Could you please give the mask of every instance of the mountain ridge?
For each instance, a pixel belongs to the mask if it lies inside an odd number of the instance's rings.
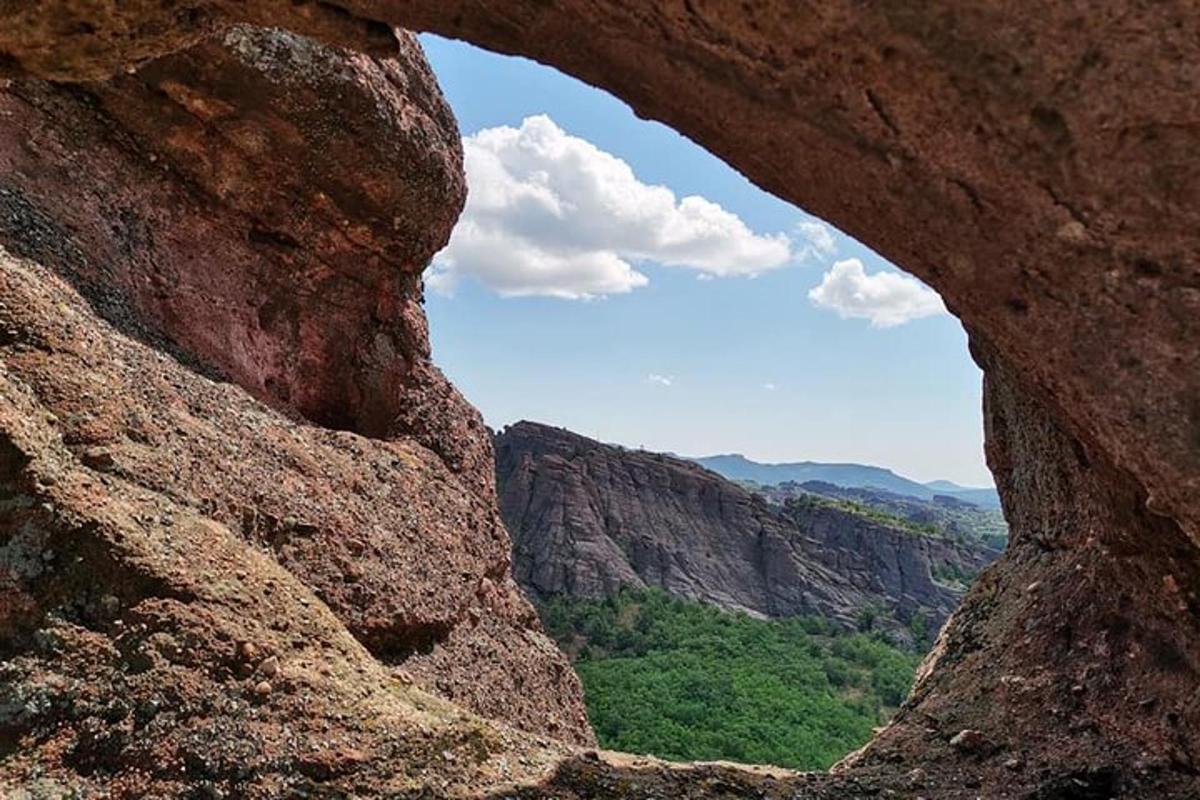
[[[742,454],[729,453],[706,456],[681,456],[731,480],[747,480],[766,485],[775,485],[789,481],[798,483],[821,481],[848,488],[867,488],[880,489],[929,500],[938,495],[944,495],[992,508],[999,508],[999,497],[994,487],[966,487],[947,480],[939,480],[923,483],[903,476],[888,468],[851,462],[830,462],[804,461],[771,463],[755,461]]]
[[[501,512],[513,538],[513,571],[530,598],[543,600],[562,595],[595,598],[614,595],[623,588],[661,588],[680,596],[763,617],[818,615],[848,628],[860,624],[863,615],[882,611],[897,638],[908,639],[907,627],[918,616],[936,630],[958,603],[963,586],[936,576],[975,574],[999,553],[987,547],[923,534],[827,504],[795,503],[776,508],[756,493],[690,460],[604,444],[564,429],[524,421],[505,428],[496,436],[497,481]]]

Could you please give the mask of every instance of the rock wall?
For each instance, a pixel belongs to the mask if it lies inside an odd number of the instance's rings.
[[[497,479],[500,511],[514,539],[513,576],[532,596],[545,599],[558,595],[600,598],[626,587],[654,586],[678,595],[761,616],[818,615],[852,628],[868,608],[884,612],[880,621],[903,639],[909,636],[907,624],[919,612],[935,631],[956,607],[963,593],[933,580],[933,569],[949,565],[972,575],[997,555],[871,522],[860,516],[833,508],[776,509],[743,488],[690,461],[603,444],[565,430],[521,421],[496,436]]]
[[[409,747],[455,756],[460,738],[474,755],[444,771],[448,784],[478,785],[490,754],[511,748],[470,742],[505,735],[420,689],[478,713],[569,742],[591,742],[578,682],[509,576],[510,541],[495,509],[490,436],[476,413],[430,364],[419,273],[449,232],[464,195],[458,132],[414,39],[406,35],[392,60],[350,55],[283,32],[239,28],[102,85],[59,86],[27,78],[10,82],[0,101],[0,383],[5,397],[0,429],[0,655],[5,675],[0,692],[0,795],[42,776],[60,788],[154,797],[201,791],[286,793],[313,780],[386,771],[388,782],[432,759],[401,755]]]
[[[989,462],[1006,505],[1013,534],[1004,560],[981,576],[922,667],[909,700],[896,719],[864,752],[848,760],[842,768],[868,774],[890,772],[896,763],[947,763],[966,753],[979,768],[970,781],[981,786],[1002,786],[1006,774],[1040,775],[1042,796],[1190,796],[1198,787],[1194,772],[1200,752],[1189,733],[1200,721],[1192,694],[1200,668],[1196,597],[1200,566],[1194,545],[1176,523],[1146,511],[1144,497],[1129,476],[1082,449],[1030,397],[1011,368],[993,352],[977,348],[976,356],[985,367],[985,411]],[[931,788],[950,791],[943,776],[931,779]],[[973,732],[968,742],[953,740],[964,730]]]
[[[292,423],[229,384],[210,382],[161,353],[113,331],[70,286],[44,266],[0,252],[0,651],[0,796],[7,798],[98,796],[126,799],[180,797],[394,796],[417,786],[439,794],[461,794],[513,780],[537,780],[567,754],[543,737],[504,730],[438,698],[441,677],[505,695],[505,705],[480,703],[487,713],[545,729],[562,719],[565,735],[583,739],[569,667],[554,674],[555,652],[527,621],[528,610],[506,584],[441,572],[441,560],[466,572],[504,539],[467,552],[460,531],[431,521],[452,515],[494,523],[490,507],[450,476],[436,456],[411,442],[376,442]],[[523,696],[498,687],[516,673],[538,690]],[[448,579],[460,587],[451,606],[428,590]],[[423,635],[430,625],[451,628],[443,640]],[[417,555],[441,547],[437,562]]]
[[[71,262],[72,280],[91,296],[109,298],[103,312],[164,336],[178,349],[272,405],[322,425],[375,436],[411,435],[437,451],[486,492],[492,484],[490,449],[478,415],[431,365],[419,276],[431,255],[445,243],[466,194],[455,122],[411,36],[388,61],[342,53],[294,35],[241,27],[180,54],[155,61],[133,75],[68,91],[41,82],[15,82],[9,89],[0,165],[15,192],[77,238],[84,257]],[[13,239],[17,252],[39,255],[32,246]]]

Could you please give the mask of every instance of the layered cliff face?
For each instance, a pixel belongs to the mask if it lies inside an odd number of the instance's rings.
[[[429,362],[419,272],[448,235],[465,192],[457,130],[413,38],[406,36],[391,60],[347,54],[283,32],[238,28],[107,83],[66,88],[34,80],[12,81],[0,96],[0,529],[0,745],[2,794],[46,780],[47,791],[112,791],[124,796],[283,793],[350,774],[384,787],[427,759],[412,753],[471,750],[437,779],[475,786],[503,735],[435,696],[521,728],[580,743],[591,741],[577,681],[509,577],[510,541],[495,509],[490,438],[477,415]]]
[[[1114,0],[1101,6],[1042,1],[1014,4],[189,0],[181,3],[44,0],[0,5],[0,81],[34,74],[72,81],[108,79],[238,22],[278,25],[377,55],[394,47],[390,24],[433,30],[536,58],[605,88],[726,158],[758,184],[838,225],[937,288],[964,323],[987,376],[988,448],[1012,530],[1009,551],[971,591],[901,719],[834,777],[776,778],[726,768],[687,769],[609,759],[566,758],[541,787],[521,796],[860,796],[885,791],[951,797],[1196,797],[1200,718],[1193,692],[1200,675],[1200,171],[1194,154],[1200,14],[1193,3]],[[450,750],[439,762],[401,720],[453,730],[452,715],[414,716],[412,700],[387,692],[377,664],[239,537],[149,537],[146,508],[118,532],[76,512],[54,527],[91,567],[74,585],[150,591],[163,602],[190,602],[186,643],[264,632],[266,597],[295,597],[279,609],[329,646],[309,652],[334,678],[291,707],[328,722],[310,741],[346,743],[355,754],[317,760],[317,783],[346,794],[494,787],[504,770],[547,776],[554,755],[543,761],[519,751],[527,739],[454,738],[488,745]],[[138,771],[111,772],[125,741],[114,737],[143,716],[121,716],[129,671],[116,635],[78,625],[27,639],[47,678],[4,706],[4,777],[45,774],[45,764],[99,783],[142,780]],[[62,419],[23,387],[6,403],[6,608],[59,625],[69,614],[71,587],[42,604],[12,589],[43,567],[11,549],[14,531],[39,531],[44,463],[77,458],[59,449],[52,429]],[[29,134],[6,146],[72,158],[61,189],[84,203],[99,95],[85,88],[53,90],[65,104],[6,106],[3,133]],[[237,716],[236,690],[217,662],[199,661],[198,680],[214,719],[241,719],[215,737],[225,757],[146,758],[158,777],[195,790],[202,774],[262,763],[267,785],[298,762],[248,762],[266,720],[261,708]],[[230,595],[187,593],[188,563],[266,563],[270,576]],[[20,251],[33,262],[78,262],[71,246],[54,253],[60,230],[36,225]],[[61,715],[35,747],[13,738],[14,707]],[[151,154],[137,148],[136,124],[99,126],[143,156],[137,186],[160,186]],[[357,748],[351,728],[365,726],[394,749]],[[125,249],[160,243],[157,213]],[[78,242],[103,241],[99,221],[65,230]],[[489,774],[464,767],[510,746]],[[472,417],[462,409],[442,417],[440,437]],[[100,220],[120,226],[120,204],[97,203]],[[42,173],[5,166],[5,180],[42,181]],[[71,736],[95,757],[71,762]],[[362,781],[344,775],[367,752]],[[140,710],[160,707],[163,679]],[[3,331],[5,341],[21,346],[23,327]],[[445,386],[420,393],[453,403]],[[295,729],[278,735],[296,753]],[[66,493],[74,484],[58,480],[49,490]]]
[[[507,428],[496,437],[497,478],[501,512],[514,540],[514,577],[536,598],[564,595],[595,598],[613,594],[625,587],[658,587],[679,595],[760,616],[819,615],[853,627],[865,612],[879,611],[905,637],[905,625],[921,613],[936,629],[957,605],[962,591],[935,582],[932,574],[946,569],[972,575],[998,554],[890,527],[842,510],[819,506],[778,509],[736,484],[687,460],[607,445],[558,428],[523,421]]]

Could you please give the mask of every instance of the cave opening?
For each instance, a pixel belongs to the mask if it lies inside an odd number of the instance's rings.
[[[1039,0],[1017,11],[997,4],[726,3],[462,2],[199,3],[185,15],[166,4],[0,4],[0,197],[17,229],[0,230],[0,438],[23,465],[17,481],[34,499],[4,513],[34,535],[9,538],[0,566],[0,634],[31,621],[38,628],[0,668],[0,792],[204,796],[387,793],[401,783],[435,794],[572,798],[609,794],[842,798],[868,795],[1181,798],[1197,797],[1200,556],[1196,230],[1200,229],[1194,115],[1200,22],[1192,3],[1118,0],[1099,9]],[[980,575],[919,672],[908,702],[865,747],[825,774],[778,773],[725,765],[671,764],[591,751],[571,670],[540,632],[512,583],[480,420],[430,362],[416,276],[446,240],[463,200],[456,136],[411,36],[393,25],[449,35],[558,66],[694,139],[768,191],[828,220],[935,288],[963,323],[983,381],[985,446],[1013,535],[998,563]],[[408,400],[367,415],[395,421],[380,440],[316,427],[259,403],[296,409],[397,394]],[[368,654],[351,636],[401,625],[449,633],[391,666]],[[221,369],[203,375],[109,324],[126,316]],[[71,286],[83,267],[113,286],[111,313],[82,301]],[[277,552],[255,539],[259,519],[288,523]],[[64,566],[45,537],[86,542]],[[114,583],[132,573],[151,595],[130,599]],[[400,386],[370,383],[381,373],[405,376]]]
[[[722,759],[806,769],[825,769],[865,742],[901,706],[920,660],[976,575],[1001,554],[1008,529],[982,455],[981,373],[968,354],[965,334],[934,292],[838,229],[760,190],[718,159],[666,127],[637,118],[621,101],[549,68],[426,35],[421,43],[463,132],[468,199],[449,241],[424,274],[433,359],[495,430],[497,494],[513,544],[513,575],[581,676],[593,726],[603,747],[685,761]]]

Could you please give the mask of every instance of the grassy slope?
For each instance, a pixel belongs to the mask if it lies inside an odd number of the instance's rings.
[[[558,599],[541,609],[547,628],[573,658],[584,685],[590,718],[603,747],[682,760],[726,759],[821,770],[865,742],[905,696],[920,657],[865,634],[834,633],[820,619],[759,620],[672,597],[660,591],[628,591],[607,600]]]

